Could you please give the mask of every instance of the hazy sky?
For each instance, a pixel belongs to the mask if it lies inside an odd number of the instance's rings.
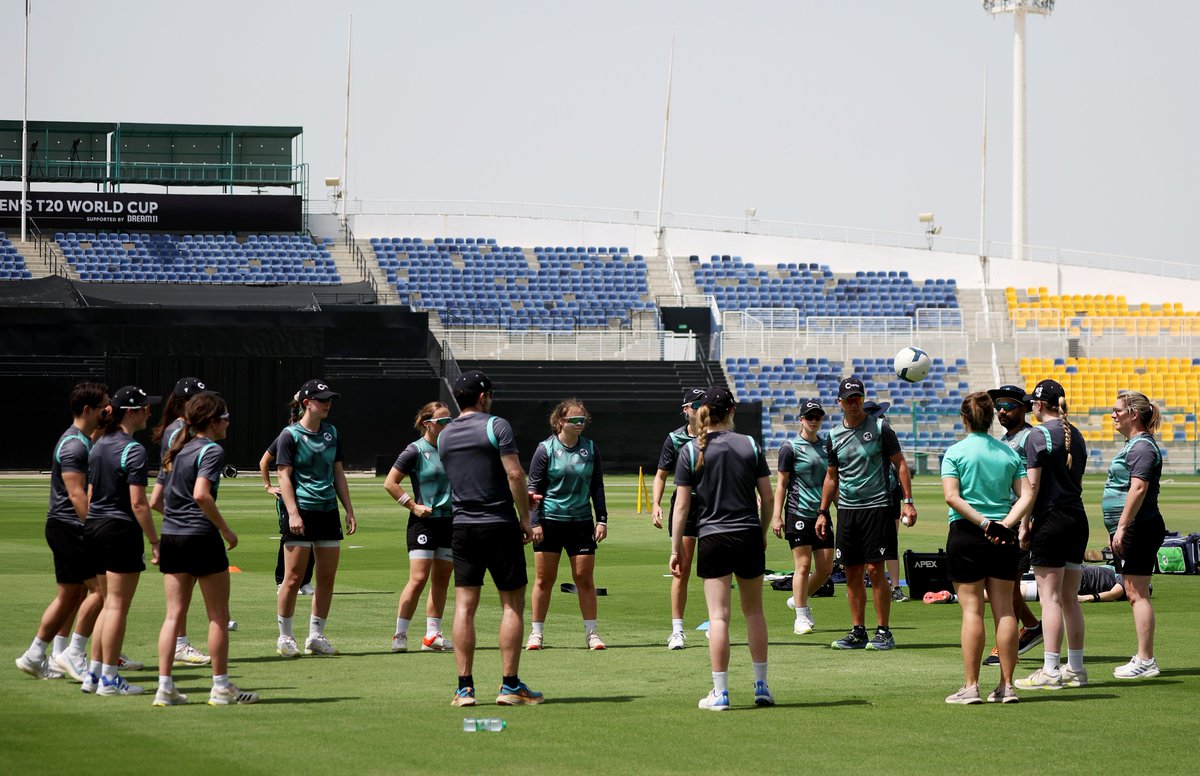
[[[316,197],[324,177],[341,174],[347,14],[355,14],[349,188],[354,198],[499,200],[654,209],[671,34],[677,35],[666,210],[738,217],[751,205],[765,219],[917,231],[916,213],[933,210],[948,236],[977,237],[979,225],[980,137],[985,65],[989,75],[988,236],[1007,242],[1010,234],[1012,21],[992,19],[975,0],[794,0],[771,2],[546,1],[325,2],[270,0],[180,2],[33,0],[30,72],[30,119],[58,120],[301,125]],[[1200,209],[1199,7],[1179,1],[1061,0],[1052,16],[1028,19],[1029,243],[1199,263],[1194,216]],[[0,98],[4,118],[21,118],[22,0],[0,0]]]

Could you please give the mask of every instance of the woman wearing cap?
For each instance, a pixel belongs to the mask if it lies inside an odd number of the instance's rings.
[[[124,639],[128,612],[142,572],[145,568],[143,536],[152,545],[152,563],[159,563],[159,541],[146,495],[148,463],[146,449],[131,436],[147,426],[152,405],[160,401],[162,397],[148,395],[137,386],[124,386],[114,394],[103,435],[95,444],[88,458],[89,507],[84,529],[92,547],[104,603],[97,639],[101,663],[100,681],[94,692],[101,696],[142,694],[143,688],[129,683],[117,673]]]
[[[278,435],[272,441],[261,457],[259,463],[259,471],[266,493],[273,497],[280,536],[274,576],[278,591],[283,582],[285,569],[285,540],[287,516],[279,488],[272,484],[270,473],[275,461],[278,447]],[[311,584],[315,566],[315,554],[310,554],[298,593],[300,595],[312,595],[315,591]],[[298,422],[301,412],[298,393],[288,403],[289,419],[285,427]]]
[[[601,456],[594,442],[581,435],[591,419],[583,403],[574,398],[560,401],[551,414],[549,424],[555,433],[538,445],[530,463],[528,485],[530,496],[536,575],[532,598],[531,632],[526,644],[526,650],[542,649],[543,629],[562,552],[567,551],[584,624],[586,646],[590,650],[602,650],[607,647],[597,632],[597,595],[594,575],[596,546],[607,537],[607,513]]]
[[[832,570],[834,541],[832,532],[828,532],[824,538],[816,536],[815,525],[828,464],[823,442],[819,434],[825,415],[822,405],[814,398],[802,404],[800,434],[780,447],[777,470],[779,475],[775,492],[772,528],[776,536],[786,538],[792,550],[795,566],[792,603],[796,612],[794,634],[801,635],[811,633],[815,627],[807,600],[828,578]],[[815,574],[811,572],[815,560]]]
[[[1118,395],[1111,414],[1115,429],[1128,440],[1110,465],[1102,499],[1103,516],[1112,551],[1120,560],[1125,592],[1131,604],[1137,638],[1137,652],[1128,663],[1114,669],[1113,674],[1116,679],[1135,679],[1156,677],[1160,672],[1154,656],[1155,615],[1150,598],[1150,583],[1157,552],[1165,536],[1165,526],[1158,504],[1163,457],[1154,436],[1160,424],[1160,410],[1144,394],[1128,391]]]
[[[661,503],[668,477],[674,476],[679,450],[699,433],[696,411],[704,394],[703,389],[691,388],[684,391],[681,411],[688,422],[668,434],[662,447],[652,488],[651,513],[653,525],[661,530],[663,521]],[[688,585],[696,543],[696,516],[693,511],[685,525],[681,553],[680,574],[674,575],[671,584],[671,609],[672,625],[667,644],[668,650],[681,650],[685,648],[684,616],[686,606]],[[668,535],[673,538],[673,515],[677,491],[673,491],[667,521]]]
[[[409,579],[399,599],[395,632],[391,645],[391,652],[407,652],[409,625],[419,600],[432,575],[432,583],[426,605],[426,630],[421,647],[423,651],[451,651],[453,646],[441,633],[448,586],[453,572],[451,491],[437,448],[437,440],[445,426],[452,420],[449,408],[441,402],[429,402],[420,409],[413,425],[422,436],[402,451],[387,476],[384,487],[390,496],[410,513],[407,528]],[[403,490],[402,484],[406,478],[411,478],[411,494]]]
[[[313,379],[301,386],[296,404],[301,413],[299,421],[285,428],[278,437],[277,471],[281,496],[288,515],[285,538],[285,577],[278,593],[278,621],[280,632],[276,651],[281,657],[292,658],[301,654],[293,634],[292,622],[302,573],[311,553],[315,553],[317,585],[312,604],[309,632],[304,649],[305,654],[336,655],[337,651],[323,634],[330,607],[343,536],[337,505],[339,500],[345,510],[345,533],[354,534],[356,522],[342,465],[343,455],[337,429],[326,421],[334,399],[339,396],[323,380]]]
[[[230,587],[229,564],[223,539],[231,551],[239,542],[215,503],[225,454],[218,442],[227,436],[230,418],[225,401],[213,392],[199,392],[186,402],[183,413],[184,425],[174,437],[161,462],[168,475],[166,479],[159,565],[164,581],[166,613],[159,637],[159,679],[153,706],[172,706],[187,703],[187,696],[177,691],[172,678],[172,664],[177,659],[176,634],[186,615],[195,585],[199,583],[209,621],[208,638],[214,682],[207,702],[211,705],[249,704],[258,701],[257,693],[242,691],[228,680],[228,632]]]
[[[1044,665],[1028,677],[1014,681],[1018,689],[1055,689],[1086,686],[1088,681],[1083,662],[1085,626],[1082,612],[1076,596],[1088,537],[1088,523],[1082,500],[1082,481],[1087,455],[1082,435],[1070,422],[1065,394],[1060,383],[1046,379],[1037,384],[1030,398],[1035,416],[1042,424],[1029,433],[1025,445],[1025,463],[1029,482],[1035,496],[1032,513],[1021,525],[1022,546],[1028,545],[1043,612]],[[1068,644],[1068,664],[1060,669],[1059,665],[1064,626]]]
[[[677,497],[673,517],[675,530],[672,542],[671,571],[677,576],[682,573],[683,530],[694,498],[699,501],[697,573],[703,580],[709,615],[709,648],[714,688],[699,702],[699,708],[718,711],[730,709],[728,686],[730,595],[733,575],[738,577],[740,602],[746,626],[754,673],[754,700],[757,705],[774,705],[774,698],[767,684],[768,633],[762,606],[762,577],[764,573],[766,537],[772,516],[772,498],[767,459],[752,437],[733,432],[735,401],[728,389],[714,386],[705,392],[698,414],[700,433],[681,450],[676,469]]]
[[[969,394],[961,402],[960,415],[968,435],[945,451],[941,472],[944,497],[949,508],[949,532],[947,540],[948,571],[962,611],[961,641],[965,679],[963,687],[946,698],[947,703],[969,705],[984,702],[979,692],[979,672],[985,637],[983,620],[986,591],[992,606],[1001,677],[999,685],[986,697],[989,702],[1009,703],[1018,701],[1012,682],[1017,658],[1017,634],[1011,599],[1019,553],[1015,530],[1034,501],[1025,473],[1025,466],[1016,452],[989,434],[994,417],[994,405],[987,393],[977,392]],[[1014,491],[1019,495],[1015,503],[1009,498]]]
[[[186,377],[179,379],[165,402],[160,420],[153,430],[151,439],[160,446],[160,462],[165,460],[167,451],[173,441],[184,426],[183,409],[189,398],[208,389],[203,381],[194,377]],[[197,665],[208,665],[211,658],[190,644],[187,634],[187,610],[178,618],[179,630],[176,636],[175,662]],[[150,505],[153,511],[163,512],[164,491],[168,477],[166,469],[160,464],[159,473],[150,495]]]

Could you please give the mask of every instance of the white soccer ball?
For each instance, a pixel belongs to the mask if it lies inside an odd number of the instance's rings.
[[[898,352],[895,357],[893,363],[894,371],[899,378],[907,382],[914,383],[921,381],[929,374],[932,363],[927,352],[914,346],[909,346]]]

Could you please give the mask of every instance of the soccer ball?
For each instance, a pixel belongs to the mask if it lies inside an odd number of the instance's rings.
[[[917,347],[910,346],[903,349],[896,354],[893,363],[894,371],[900,379],[910,383],[915,383],[921,381],[928,375],[931,368],[931,360],[927,352]]]

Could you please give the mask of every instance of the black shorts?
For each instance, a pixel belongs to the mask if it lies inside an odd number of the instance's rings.
[[[685,526],[683,534],[684,537],[690,537],[694,539],[698,537],[698,511],[696,508],[696,495],[693,489],[691,507]],[[668,537],[673,537],[674,515],[676,500],[676,495],[674,491],[671,498],[669,510],[667,518]]]
[[[889,516],[894,520],[899,520],[901,516],[902,506],[902,490],[898,487],[890,492],[889,497]]]
[[[1020,582],[1025,574],[1030,572],[1032,566],[1031,559],[1031,552],[1028,550],[1019,550],[1015,581]]]
[[[1123,540],[1123,551],[1115,565],[1117,572],[1124,575],[1149,576],[1153,574],[1156,565],[1157,553],[1165,538],[1165,525],[1161,515],[1139,515],[1126,531]]]
[[[76,520],[47,519],[45,527],[45,538],[53,554],[56,582],[60,584],[80,584],[96,576],[95,565],[90,556],[85,538],[85,530],[83,522]]]
[[[784,536],[793,550],[798,547],[809,546],[814,550],[821,549],[831,549],[835,547],[835,527],[832,518],[827,518],[827,526],[826,537],[823,539],[818,536],[815,529],[817,517],[804,517],[789,513],[785,519]]]
[[[163,574],[187,574],[197,578],[229,570],[229,564],[223,540],[218,531],[199,535],[165,534],[160,536],[159,569]]]
[[[285,542],[341,541],[343,537],[340,515],[337,509],[325,511],[300,508],[299,512],[304,526],[304,535],[298,536],[291,534],[285,521],[282,537]]]
[[[1082,565],[1089,533],[1087,517],[1082,509],[1063,508],[1054,508],[1042,514],[1034,517],[1030,537],[1031,565],[1037,567],[1063,568],[1067,563]]]
[[[697,563],[697,575],[704,579],[723,577],[732,574],[743,579],[751,579],[762,576],[765,572],[765,548],[761,529],[752,528],[734,532],[711,534],[698,538]]]
[[[439,549],[450,549],[452,545],[452,517],[423,518],[410,515],[407,527],[407,548],[409,552],[420,551],[435,552]]]
[[[1016,580],[1020,551],[1016,545],[994,545],[986,538],[982,529],[971,520],[959,519],[950,523],[947,539],[947,568],[950,579],[955,582],[969,583],[991,578],[1009,581]]]
[[[452,540],[455,586],[480,587],[484,581],[485,572],[489,573],[498,590],[504,591],[522,589],[528,582],[525,554],[520,526],[514,522],[481,525],[453,526]]]
[[[145,552],[143,532],[136,521],[117,518],[89,518],[85,524],[85,532],[95,574],[99,575],[107,572],[122,573],[138,573],[145,570]]]
[[[891,513],[891,505],[863,509],[838,508],[836,538],[837,556],[843,566],[856,566],[898,559],[898,543],[896,522]]]
[[[534,551],[560,554],[565,550],[570,558],[580,554],[594,555],[597,549],[594,524],[591,520],[575,520],[567,521],[542,519],[539,524],[543,531],[543,541],[533,545]]]

